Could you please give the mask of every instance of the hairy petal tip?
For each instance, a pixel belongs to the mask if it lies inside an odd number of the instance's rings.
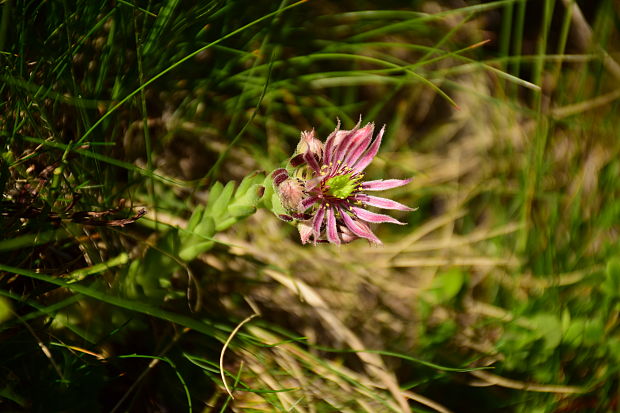
[[[374,191],[378,191],[390,189],[398,187],[403,186],[411,182],[413,178],[405,179],[404,180],[396,179],[379,180],[369,181],[363,182],[361,186],[362,190]]]
[[[363,194],[355,195],[355,199],[367,205],[373,206],[385,209],[389,209],[407,211],[413,211],[414,209],[407,206],[398,202],[385,198],[367,195]]]
[[[392,217],[387,215],[374,213],[358,207],[352,207],[351,209],[354,214],[359,218],[367,222],[376,223],[392,223],[402,225],[406,225],[406,223],[401,222],[396,219]]]

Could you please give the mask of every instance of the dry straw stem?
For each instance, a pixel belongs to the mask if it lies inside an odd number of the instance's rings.
[[[283,389],[280,380],[272,376],[262,363],[256,360],[251,353],[244,351],[244,359],[247,367],[251,370],[270,388],[277,392],[274,394],[276,395],[284,407],[288,411],[297,411],[301,413],[307,412],[299,405],[299,401],[292,398],[289,393],[282,391],[277,391]]]
[[[368,352],[361,339],[350,330],[334,313],[326,302],[315,290],[302,280],[293,278],[283,272],[272,269],[265,269],[263,273],[282,285],[312,308],[329,328],[329,330],[339,341],[347,343],[350,348],[355,351],[358,358],[364,363],[364,367],[368,374],[385,387],[392,395],[397,404],[391,406],[392,410],[407,412],[411,411],[406,398],[408,398],[399,387],[396,378],[386,367],[380,355]],[[236,246],[231,252],[241,255],[250,255],[278,266],[282,265],[282,258],[273,253],[239,239],[233,239],[225,234],[217,234],[219,239]],[[426,399],[422,395],[415,399],[422,404]],[[316,248],[307,253],[319,253],[320,249]],[[434,409],[437,404],[426,405]],[[439,411],[448,411],[443,406]],[[301,248],[300,253],[305,251]]]
[[[231,333],[225,342],[222,348],[220,355],[219,363],[221,378],[225,388],[231,399],[234,399],[232,392],[228,386],[225,376],[225,371],[223,366],[224,362],[224,358],[225,352],[230,343],[236,334],[242,326],[256,317],[260,314],[252,314],[252,315],[243,320],[241,323],[239,323]]]
[[[553,118],[560,119],[575,115],[584,112],[605,106],[609,104],[620,97],[620,88],[613,91],[589,100],[557,108],[552,109],[551,114]]]
[[[421,240],[407,247],[403,252],[426,252],[439,250],[443,250],[461,247],[474,244],[478,242],[485,241],[497,237],[510,234],[520,230],[523,225],[516,223],[509,223],[504,226],[490,230],[486,228],[475,230],[468,234],[462,235],[452,234],[450,240],[441,239]],[[390,245],[383,248],[388,251],[393,250]],[[374,249],[375,252],[380,250]],[[369,250],[371,253],[373,250]]]
[[[436,267],[441,266],[452,266],[450,267],[461,266],[492,267],[501,266],[515,266],[519,265],[519,261],[515,257],[503,258],[498,258],[479,256],[481,257],[431,257],[409,258],[404,258],[393,261],[389,266],[395,268]]]
[[[300,384],[304,399],[309,400],[313,399],[310,390],[312,385],[303,373],[303,369],[291,354],[287,351],[276,346],[274,350],[277,354],[275,360],[285,371],[289,371],[295,379]],[[316,410],[314,404],[308,404],[309,412],[314,413]],[[297,407],[298,410],[303,411],[301,408]]]
[[[586,269],[563,273],[548,275],[540,275],[535,277],[532,273],[528,273],[515,277],[496,274],[496,276],[501,283],[512,289],[517,288],[529,290],[533,289],[542,290],[554,287],[563,287],[576,284],[580,282],[586,277],[604,269],[604,265],[597,265]]]
[[[330,331],[357,352],[357,356],[365,363],[365,367],[371,376],[377,377],[386,387],[390,392],[398,403],[403,412],[409,412],[410,409],[407,402],[403,396],[396,379],[393,374],[389,373],[381,358],[378,354],[367,353],[362,341],[333,314],[323,299],[309,286],[302,281],[298,280],[294,280],[286,275],[276,271],[268,269],[264,273],[294,292],[298,292],[305,302],[312,306],[326,324],[330,326]]]
[[[380,250],[374,249],[368,249],[369,251],[380,251],[382,255],[381,260],[384,266],[389,266],[388,263],[395,257],[407,251],[421,239],[432,232],[449,224],[466,215],[466,210],[457,210],[441,215],[426,222],[401,240],[391,245],[387,245]]]
[[[312,367],[316,376],[334,383],[343,391],[347,393],[354,391],[360,392],[360,396],[371,399],[373,395],[361,387],[352,387],[348,381],[342,379],[342,377],[349,377],[365,386],[369,389],[377,386],[376,382],[370,378],[356,373],[339,364],[325,363],[329,366],[324,366],[315,362],[310,355],[291,343],[279,344],[275,349],[279,355],[288,360],[286,364],[291,363],[296,365],[300,362]],[[416,393],[409,391],[401,391],[402,395],[407,398],[441,413],[452,413],[449,409],[436,402]],[[253,325],[250,329],[252,334],[268,343],[278,343],[277,337]],[[365,411],[372,412],[377,411],[360,397],[356,401]],[[266,374],[267,373],[261,365],[260,369]],[[274,384],[273,389],[280,388]],[[325,397],[325,393],[321,393],[321,397]],[[390,406],[395,409],[395,405]]]
[[[509,379],[480,370],[475,370],[468,373],[484,381],[482,383],[470,382],[470,385],[475,386],[486,386],[495,385],[512,389],[536,392],[551,393],[578,394],[587,392],[584,388],[576,386],[550,385],[542,385],[534,383],[523,382]]]
[[[99,360],[105,360],[107,357],[105,355],[93,352],[83,348],[75,346],[69,345],[63,343],[63,346],[69,350],[85,354],[87,354],[96,358]]]
[[[379,266],[386,267],[401,268],[406,267],[410,268],[419,267],[448,266],[479,266],[487,267],[506,266],[515,266],[520,263],[516,257],[503,258],[480,256],[452,256],[450,251],[455,248],[460,248],[468,246],[480,241],[487,240],[491,238],[512,233],[520,229],[522,225],[511,223],[496,229],[481,229],[464,236],[454,235],[452,226],[455,220],[465,215],[464,211],[447,213],[431,220],[421,226],[401,242],[392,246],[387,246],[381,250],[373,250],[382,254]],[[420,241],[423,237],[441,228],[447,228],[448,234],[444,238]],[[437,250],[442,256],[401,257],[406,253],[432,252]],[[374,251],[369,249],[369,253]]]
[[[452,413],[452,411],[446,408],[440,404],[432,400],[413,392],[409,391],[403,391],[403,395],[408,398],[428,407],[440,413]]]
[[[474,314],[497,319],[506,322],[514,322],[518,325],[524,328],[531,329],[535,328],[531,322],[522,318],[517,318],[511,313],[499,307],[489,304],[469,299],[465,301],[465,308],[467,309],[467,313]]]
[[[342,404],[335,398],[335,394],[351,394],[354,390],[360,394],[355,400],[364,410],[371,413],[376,411],[364,400],[374,398],[370,391],[374,385],[373,381],[348,370],[344,366],[328,361],[319,364],[314,356],[301,349],[293,343],[281,343],[281,339],[271,333],[256,326],[249,326],[250,333],[267,344],[275,346],[271,349],[276,353],[271,359],[287,371],[291,368],[303,376],[301,371],[305,368],[309,368],[312,374],[310,377],[313,383],[307,384],[307,380],[297,378],[299,384],[306,385],[302,390],[308,401],[310,411],[315,411],[314,407],[310,402],[314,396],[329,402],[333,407]],[[266,369],[263,363],[256,361],[257,355],[246,350],[242,350],[250,370],[254,371],[258,378],[275,391],[284,389],[281,375],[276,380],[272,375],[273,369]],[[286,392],[277,392],[276,395],[284,406],[288,408],[292,405],[293,401]],[[325,385],[334,384],[337,389],[333,397],[330,392],[325,392]],[[366,389],[354,386],[345,377],[364,385]],[[360,411],[341,408],[342,412],[355,412]],[[296,409],[303,412],[302,408],[297,404]],[[398,406],[392,404],[393,408],[397,410]]]

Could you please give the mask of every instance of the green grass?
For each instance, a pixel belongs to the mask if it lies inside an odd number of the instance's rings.
[[[611,0],[593,3],[545,0],[466,1],[461,8],[449,8],[445,2],[205,1],[44,2],[11,0],[0,3],[0,320],[0,411],[377,412],[391,411],[518,412],[619,411],[620,388],[620,268],[618,236],[620,217],[620,144],[618,140],[618,12]],[[301,246],[296,229],[276,218],[269,172],[283,165],[296,148],[300,131],[314,128],[323,140],[339,120],[349,129],[359,118],[388,126],[381,151],[366,173],[371,179],[415,177],[412,183],[387,195],[418,210],[397,216],[409,225],[376,227],[384,246],[371,247],[360,241],[344,246]]]

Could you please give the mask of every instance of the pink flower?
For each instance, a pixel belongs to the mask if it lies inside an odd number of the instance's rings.
[[[277,169],[272,175],[282,203],[293,216],[283,215],[283,219],[300,221],[298,225],[302,242],[307,243],[312,236],[314,243],[327,241],[335,244],[346,243],[362,237],[373,243],[381,243],[366,223],[386,223],[405,224],[392,217],[368,211],[365,207],[372,206],[381,208],[408,211],[413,209],[395,201],[366,194],[367,191],[377,191],[399,187],[408,184],[412,179],[399,180],[395,179],[363,181],[364,176],[363,172],[377,154],[385,128],[382,128],[373,141],[374,123],[369,123],[361,129],[359,122],[353,130],[340,130],[340,123],[328,137],[324,144],[314,137],[314,132],[303,132],[298,148],[304,151],[291,159],[291,165],[297,168],[296,175],[303,178],[290,178],[286,169]]]

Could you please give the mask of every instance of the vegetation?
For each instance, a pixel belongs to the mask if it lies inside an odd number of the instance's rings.
[[[607,412],[620,410],[620,141],[617,134],[620,67],[618,60],[620,10],[612,0],[384,1],[201,1],[155,0],[92,2],[3,0],[0,29],[0,410],[10,412],[294,411],[299,412]],[[360,117],[386,129],[380,153],[366,170],[367,179],[414,179],[410,184],[386,192],[386,196],[418,210],[391,214],[408,225],[372,227],[384,245],[375,246],[359,240],[347,245],[302,245],[295,226],[277,219],[278,203],[269,173],[287,164],[303,131],[313,129],[322,141],[340,122],[350,130]]]

